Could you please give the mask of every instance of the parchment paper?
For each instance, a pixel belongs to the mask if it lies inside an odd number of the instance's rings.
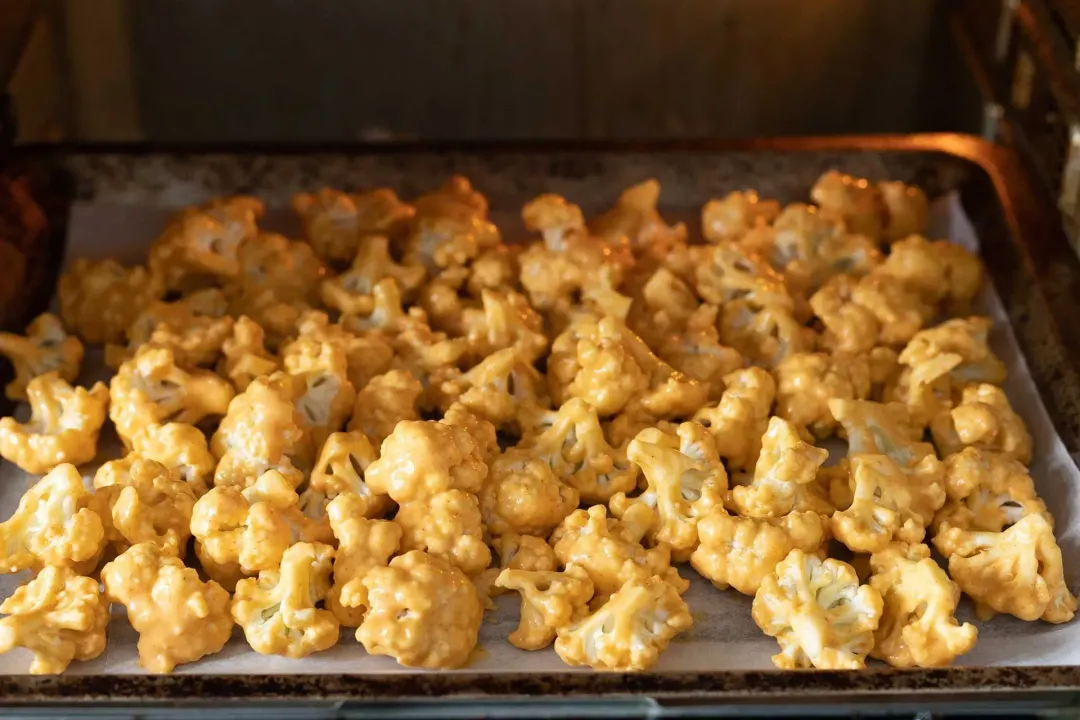
[[[1073,592],[1080,590],[1080,472],[1055,432],[1009,325],[1000,299],[992,287],[986,287],[978,309],[996,320],[990,343],[1011,371],[1004,390],[1035,438],[1035,460],[1031,469],[1038,491],[1056,518],[1057,536],[1064,555],[1066,578]],[[679,570],[692,584],[685,597],[696,621],[693,630],[679,637],[662,657],[657,671],[701,671],[771,669],[770,656],[779,650],[774,640],[763,635],[750,618],[751,599],[732,590],[718,591],[686,565]],[[975,649],[956,663],[963,665],[1068,665],[1080,663],[1080,621],[1056,626],[1040,622],[1028,623],[1000,614],[987,624],[976,621],[966,598],[960,608],[961,619],[977,623],[980,635]],[[74,206],[69,231],[67,262],[76,257],[114,257],[127,262],[142,261],[146,247],[163,225],[170,209],[124,205],[82,204]],[[346,628],[338,646],[300,661],[258,655],[247,646],[238,627],[223,652],[177,669],[178,673],[235,674],[330,673],[386,673],[421,672],[401,668],[390,658],[368,656]],[[511,673],[569,670],[551,650],[532,653],[517,650],[505,640],[517,623],[518,599],[516,594],[499,597],[497,611],[488,613],[481,629],[480,648],[467,670],[474,672]],[[107,651],[89,663],[73,663],[67,673],[126,674],[145,672],[138,665],[135,633],[127,623],[123,607],[114,606]],[[975,251],[979,243],[955,196],[935,203],[930,235],[948,238]],[[35,480],[8,463],[0,462],[0,519],[9,517],[25,489]],[[21,650],[0,657],[0,674],[24,673],[29,663],[29,654]],[[100,462],[119,455],[117,438],[108,432],[103,436]],[[89,352],[82,384],[108,375]],[[28,575],[0,577],[0,596],[7,597]],[[495,218],[507,237],[517,234],[520,221],[510,216]],[[295,229],[284,213],[267,223],[284,232]],[[95,468],[87,465],[83,472],[88,488]],[[666,213],[669,218],[683,215],[678,211]]]

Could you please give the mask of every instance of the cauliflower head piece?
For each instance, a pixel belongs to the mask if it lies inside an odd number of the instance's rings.
[[[877,317],[872,310],[853,301],[852,298],[857,279],[849,275],[837,275],[827,280],[810,298],[809,303],[814,316],[823,324],[824,330],[819,339],[819,345],[827,351],[857,354],[869,352],[877,343],[880,335],[880,325]]]
[[[311,436],[314,446],[319,447],[332,432],[339,431],[353,412],[357,393],[348,377],[346,355],[333,344],[301,338],[290,344],[284,359],[285,372],[294,378],[294,384],[299,388],[293,402]]]
[[[802,440],[796,427],[784,419],[775,416],[770,419],[767,431],[762,438],[762,449],[757,461],[751,484],[732,487],[731,502],[741,515],[749,517],[781,517],[793,511],[810,511],[828,515],[833,511],[816,480],[818,470],[828,457],[828,451],[811,445]]]
[[[363,239],[349,269],[340,275],[323,280],[320,289],[321,298],[326,305],[342,313],[368,315],[374,310],[375,304],[373,289],[379,281],[389,278],[393,279],[403,291],[411,291],[419,287],[426,275],[424,267],[415,265],[400,265],[393,260],[389,249],[390,239],[383,235],[372,235]]]
[[[944,485],[947,496],[946,502],[934,517],[934,526],[938,531],[944,525],[965,530],[1000,532],[1029,514],[1040,514],[1050,521],[1050,515],[1043,501],[1037,496],[1034,483],[1026,467],[1008,455],[969,447],[958,453],[948,456],[944,462]]]
[[[68,383],[74,382],[78,376],[84,353],[83,345],[75,335],[68,334],[60,318],[50,313],[44,313],[35,318],[27,327],[25,336],[9,333],[0,333],[0,355],[6,356],[12,365],[16,376],[5,387],[5,396],[14,401],[27,400],[27,386],[34,378],[54,371]]]
[[[343,493],[350,493],[365,505],[360,515],[370,518],[375,518],[385,514],[393,503],[387,495],[374,492],[364,479],[368,468],[378,457],[378,452],[364,433],[354,430],[331,434],[323,446],[310,477],[309,487],[332,498]]]
[[[402,535],[402,526],[390,521],[371,520],[364,517],[365,502],[354,493],[346,492],[334,498],[327,507],[329,522],[338,545],[333,564],[333,583],[325,604],[344,627],[359,627],[367,608],[366,589],[361,585],[353,585],[352,607],[345,607],[341,602],[341,595],[345,586],[353,580],[362,579],[372,568],[386,566],[399,547]]]
[[[912,423],[910,413],[902,403],[880,403],[862,400],[834,399],[829,401],[829,410],[843,428],[843,434],[848,440],[848,455],[867,454],[886,455],[900,467],[913,467],[926,457],[935,455],[932,445],[920,441],[923,434],[922,428]]]
[[[714,440],[719,456],[725,460],[730,470],[751,470],[757,462],[760,454],[762,438],[768,428],[770,413],[776,394],[776,385],[772,375],[762,368],[747,368],[734,371],[723,378],[725,389],[718,404],[714,407],[703,407],[694,414],[693,420],[708,429]]]
[[[548,404],[543,375],[529,362],[525,362],[516,349],[508,348],[493,353],[463,374],[455,373],[441,384],[440,391],[446,405],[457,403],[470,412],[498,427],[524,434],[534,430]]]
[[[993,322],[989,317],[975,316],[966,318],[956,318],[920,332],[911,338],[900,355],[901,364],[913,367],[931,358],[942,355],[958,355],[962,361],[950,370],[950,378],[959,386],[975,383],[998,385],[1003,383],[1007,374],[1006,367],[989,346],[988,337]]]
[[[483,524],[479,501],[475,495],[459,490],[453,489],[407,502],[400,507],[393,520],[402,528],[401,548],[406,551],[419,550],[430,556],[441,559],[461,569],[466,575],[473,576],[488,567],[491,561],[491,553],[483,538]]]
[[[832,356],[821,353],[796,353],[783,360],[773,371],[776,381],[776,415],[789,421],[799,427],[805,427],[817,438],[828,438],[836,429],[836,420],[829,410],[829,401],[834,398],[863,400],[869,396],[871,388],[870,368],[865,356]]]
[[[469,342],[470,352],[477,358],[483,358],[499,350],[513,348],[524,361],[532,364],[548,347],[548,338],[543,332],[543,319],[532,307],[524,296],[514,292],[504,292],[485,288],[481,293],[481,308],[464,308],[462,315],[462,325]]]
[[[762,199],[754,190],[732,191],[722,198],[709,200],[702,208],[701,217],[703,235],[708,242],[715,243],[738,239],[754,228],[771,223],[780,211],[779,201],[768,199]]]
[[[354,258],[362,241],[370,236],[397,231],[415,214],[415,208],[403,202],[391,189],[380,188],[357,194],[347,194],[327,187],[315,193],[299,193],[292,198],[292,208],[299,215],[305,236],[317,256],[327,262],[349,262]]]
[[[509,635],[509,640],[514,646],[524,650],[539,650],[547,647],[555,640],[558,629],[567,626],[588,614],[588,603],[593,595],[593,586],[586,573],[572,565],[562,572],[513,569],[502,569],[494,583],[497,587],[506,590],[519,592],[521,599],[520,625]]]
[[[373,378],[358,392],[348,427],[349,431],[360,431],[378,446],[392,433],[398,422],[405,420],[418,420],[417,405],[424,392],[422,384],[407,370],[395,369]]]
[[[662,218],[658,210],[660,183],[651,178],[622,191],[614,207],[589,222],[589,228],[595,235],[613,241],[628,239],[631,247],[637,249],[665,248],[686,242],[687,229],[684,223],[669,225]]]
[[[759,305],[743,298],[738,298],[722,305],[720,325],[720,339],[723,344],[733,348],[755,365],[771,369],[791,354],[812,351],[816,342],[816,334],[812,328],[805,327],[789,308],[779,304]]]
[[[381,445],[380,457],[367,467],[364,477],[370,490],[376,494],[387,495],[400,504],[404,504],[450,490],[459,490],[469,494],[479,492],[487,475],[487,467],[472,436],[460,428],[432,421],[401,421]]]
[[[1024,421],[1013,409],[1003,390],[996,386],[986,383],[964,387],[961,402],[950,411],[939,413],[929,424],[935,444],[943,456],[952,455],[970,446],[1003,453],[1026,465],[1031,462],[1033,441]]]
[[[579,494],[576,489],[562,482],[544,459],[511,453],[498,456],[491,462],[489,474],[479,495],[481,514],[488,531],[496,537],[507,534],[534,535],[548,535],[567,516],[579,506]]]
[[[165,293],[163,278],[142,266],[127,268],[110,259],[95,261],[80,258],[74,261],[69,269],[61,276],[58,286],[60,313],[65,326],[79,335],[85,342],[97,344],[122,341],[126,331],[141,311]]]
[[[175,422],[148,426],[134,436],[132,444],[132,451],[141,457],[158,462],[180,477],[191,489],[196,497],[201,497],[209,488],[217,462],[210,451],[206,436],[197,428],[190,424]]]
[[[266,334],[263,328],[254,320],[242,314],[233,324],[231,336],[225,339],[222,345],[222,358],[218,363],[217,372],[228,379],[234,386],[238,392],[243,392],[257,378],[269,375],[280,369],[278,361],[266,348]]]

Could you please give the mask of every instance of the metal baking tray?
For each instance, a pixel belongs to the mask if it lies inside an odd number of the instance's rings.
[[[273,205],[284,206],[292,192],[328,185],[345,189],[386,183],[406,197],[433,186],[455,171],[469,176],[495,207],[513,209],[540,192],[561,192],[590,210],[606,206],[619,189],[645,177],[657,177],[663,186],[662,205],[699,206],[707,199],[745,186],[785,202],[803,199],[815,178],[830,167],[873,179],[898,179],[922,185],[932,197],[955,191],[981,242],[983,258],[1052,421],[1075,462],[1080,450],[1080,334],[1071,331],[1080,308],[1080,262],[1069,246],[1052,202],[1038,192],[1029,167],[1010,151],[970,136],[939,134],[645,143],[432,144],[286,148],[186,147],[22,146],[0,159],[0,243],[15,229],[28,269],[15,301],[0,307],[0,321],[14,329],[45,308],[53,294],[72,204],[89,201],[183,205],[217,193],[256,193]],[[1080,697],[1080,666],[1023,667],[961,667],[923,670],[650,672],[641,674],[564,672],[499,674],[464,671],[412,674],[333,674],[216,675],[193,673],[164,676],[120,675],[0,676],[0,707],[44,703],[51,705],[244,702],[253,704],[294,702],[351,703],[518,701],[528,698],[577,703],[599,700],[617,714],[628,714],[620,699],[647,698],[654,708],[704,704],[833,706],[837,703],[945,703],[998,699],[1040,706],[1073,703]],[[11,186],[32,198],[36,213],[4,196]],[[0,383],[9,369],[0,366]]]

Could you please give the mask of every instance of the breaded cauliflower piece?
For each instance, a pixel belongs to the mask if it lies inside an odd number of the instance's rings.
[[[468,180],[461,176],[455,176],[441,188],[414,201],[417,213],[410,223],[410,231],[405,240],[403,260],[405,264],[423,267],[432,277],[442,271],[465,266],[487,249],[499,245],[501,238],[498,228],[487,219],[487,202],[480,193],[474,190]]]
[[[292,209],[300,216],[305,236],[319,258],[327,262],[349,262],[355,257],[362,240],[368,236],[394,233],[415,214],[415,209],[400,200],[391,189],[381,188],[357,194],[349,194],[324,187],[314,194],[300,193],[292,198]]]
[[[628,324],[635,332],[652,346],[659,344],[667,333],[682,330],[701,303],[695,293],[685,282],[666,267],[660,267],[655,270],[641,288],[639,297],[633,304]]]
[[[708,386],[710,400],[720,400],[724,387],[723,378],[732,372],[741,369],[746,363],[739,352],[720,343],[717,319],[719,309],[715,305],[702,304],[688,318],[681,332],[667,335],[657,346],[658,355],[664,362],[669,363],[674,369],[690,378]]]
[[[897,543],[873,554],[870,559],[873,574],[868,583],[883,596],[883,610],[871,655],[896,667],[940,667],[950,665],[956,657],[970,651],[976,642],[978,631],[971,623],[958,624],[955,615],[961,590],[930,557],[930,549],[924,544],[907,545]]]
[[[593,595],[593,586],[586,573],[572,565],[564,571],[535,571],[515,569],[503,569],[494,582],[499,589],[519,592],[521,599],[520,621],[518,626],[508,637],[510,643],[522,650],[540,650],[547,647],[555,640],[558,629],[581,619],[589,613],[588,604]]]
[[[523,456],[517,452],[498,456],[489,464],[489,474],[479,495],[481,513],[487,530],[496,537],[510,533],[526,535],[547,535],[579,506],[579,493],[575,488],[563,483],[543,458]]]
[[[177,366],[172,351],[162,348],[149,348],[141,351],[133,358],[123,363],[110,382],[109,390],[111,399],[109,415],[126,446],[131,447],[135,435],[149,425],[177,422],[195,425],[205,418],[211,416],[225,415],[235,394],[232,385],[214,373],[207,371],[184,371]]]
[[[497,430],[492,423],[474,414],[460,403],[453,403],[447,410],[444,416],[439,422],[462,429],[472,437],[477,446],[481,459],[486,463],[493,457],[501,452],[498,440]]]
[[[432,421],[402,421],[396,426],[394,431],[382,444],[379,458],[367,467],[364,477],[372,493],[389,495],[398,504],[404,504],[450,490],[460,490],[470,494],[479,492],[487,475],[487,468],[472,437],[460,428]]]
[[[888,212],[888,219],[884,229],[884,240],[891,241],[924,231],[928,222],[929,202],[925,193],[921,188],[898,181],[884,181],[876,183]]]
[[[86,507],[90,494],[84,487],[81,476],[72,464],[61,464],[44,476],[22,495],[17,508],[9,519],[0,524],[0,572],[13,573],[46,565],[71,566],[96,559],[105,545],[103,524],[98,515]]]
[[[830,278],[811,296],[809,301],[812,312],[825,328],[819,338],[819,345],[828,352],[859,354],[869,352],[876,344],[880,335],[880,325],[874,312],[851,300],[857,281],[853,276],[840,274]]]
[[[98,657],[106,648],[106,629],[109,619],[108,606],[103,597],[97,580],[79,575],[66,566],[47,566],[34,578],[20,587],[0,605],[0,612],[8,616],[0,619],[0,655],[22,646],[34,655],[29,670],[31,674],[58,674],[63,672],[73,660],[86,661]]]
[[[782,651],[771,659],[778,668],[859,669],[865,668],[865,658],[874,645],[874,632],[878,627],[883,607],[882,595],[869,585],[860,585],[855,571],[850,565],[834,559],[825,560],[794,548],[762,581],[753,601],[752,614],[755,623],[768,635],[777,639]]]
[[[625,406],[626,411],[636,412],[656,418],[688,417],[706,402],[709,392],[709,386],[684,375],[657,357],[643,340],[628,329],[622,322],[618,321],[622,342],[637,366],[645,375],[647,382],[645,392],[631,399]]]
[[[859,276],[865,275],[881,263],[881,255],[876,241],[863,234],[850,234],[841,222],[812,206],[798,203],[786,206],[775,220],[772,227],[772,236],[767,256],[773,267],[783,272],[786,286],[795,291],[815,290],[835,274],[846,273]],[[768,233],[760,229],[741,240],[742,245],[751,247],[760,242],[754,235],[768,237]]]
[[[177,665],[196,661],[223,648],[232,632],[233,622],[229,609],[230,595],[214,581],[204,582],[199,579],[197,571],[186,567],[179,558],[163,552],[151,542],[133,546],[102,569],[101,576],[107,600],[126,606],[129,623],[139,634],[138,648],[141,666],[154,673],[170,673]]]
[[[707,242],[718,243],[729,240],[737,240],[752,229],[771,223],[780,211],[779,201],[768,199],[763,201],[754,190],[730,192],[722,198],[709,200],[703,207],[701,214],[702,233]]]
[[[258,577],[239,580],[231,610],[232,618],[240,625],[251,648],[260,654],[277,655],[298,659],[332,647],[339,639],[339,623],[332,611],[318,608],[316,604],[326,599],[331,587],[331,573],[334,549],[327,545],[301,542],[291,546],[283,555],[279,569],[261,571]]]
[[[402,504],[393,520],[402,528],[401,548],[405,551],[418,550],[454,565],[467,575],[472,576],[487,568],[491,562],[491,553],[484,541],[482,517],[477,497],[470,493],[455,489],[445,491],[413,500]]]
[[[816,335],[812,328],[804,327],[788,308],[778,305],[759,306],[740,298],[723,305],[720,326],[720,338],[722,343],[733,348],[754,364],[769,368],[774,367],[791,354],[812,351],[816,342]]]
[[[14,401],[22,401],[27,399],[26,389],[30,381],[38,376],[53,372],[68,383],[74,382],[79,373],[85,349],[78,338],[67,333],[60,319],[51,313],[44,313],[35,318],[27,327],[25,336],[9,333],[0,333],[0,354],[9,358],[16,376],[5,386],[5,396]]]
[[[729,586],[746,595],[754,595],[760,586],[763,577],[773,572],[777,564],[785,558],[791,550],[798,549],[810,555],[822,555],[828,536],[828,518],[813,512],[793,512],[779,518],[747,518],[729,515],[721,508],[715,508],[699,520],[698,528],[700,543],[689,559],[694,569],[721,590]]]
[[[695,290],[707,302],[720,306],[738,299],[743,300],[757,307],[775,306],[787,310],[795,310],[795,302],[784,283],[784,278],[771,267],[767,260],[734,243],[722,243],[713,247],[695,270]]]
[[[363,239],[350,268],[343,274],[323,280],[320,287],[321,298],[326,305],[343,313],[367,315],[374,311],[375,301],[372,291],[378,282],[391,277],[404,292],[417,289],[424,280],[425,272],[423,267],[396,264],[390,254],[388,237],[381,235],[373,235]]]
[[[0,456],[31,474],[43,474],[64,463],[79,465],[92,461],[97,453],[97,445],[101,427],[104,423],[110,393],[103,383],[96,383],[90,390],[80,387],[72,387],[54,371],[32,379],[26,389],[32,417],[27,423],[19,423],[12,417],[0,418]]]
[[[246,316],[241,315],[234,323],[231,336],[225,339],[222,346],[223,357],[219,362],[217,368],[218,373],[227,378],[234,386],[238,392],[243,392],[255,379],[271,374],[279,369],[279,362],[267,350],[265,344],[265,332],[259,324]]]
[[[842,220],[848,231],[867,235],[875,239],[880,237],[889,218],[888,209],[878,185],[861,178],[857,178],[834,170],[829,170],[822,174],[817,180],[811,190],[810,197],[820,207],[823,215]]]
[[[850,507],[833,515],[830,524],[833,535],[854,552],[880,552],[893,540],[910,544],[920,543],[935,513],[946,502],[941,462],[933,455],[925,456],[916,466],[902,467],[885,455],[858,454],[850,457],[850,480],[853,498]]]
[[[634,398],[644,394],[650,381],[646,373],[637,363],[623,339],[624,327],[615,318],[607,317],[600,319],[581,316],[554,341],[547,365],[547,379],[552,399],[559,405],[572,398],[579,398],[589,403],[601,415],[612,415],[618,413]]]
[[[899,358],[901,364],[913,367],[934,357],[944,355],[958,355],[962,361],[950,371],[950,376],[958,386],[976,383],[999,385],[1004,382],[1007,372],[1004,364],[994,353],[988,344],[988,335],[993,322],[988,317],[975,316],[967,318],[956,318],[919,332],[907,343]]]
[[[163,295],[165,288],[161,277],[152,273],[145,267],[126,268],[111,259],[95,261],[80,258],[74,261],[68,270],[61,276],[58,286],[60,313],[65,325],[79,335],[84,342],[97,344],[122,341],[127,329],[140,312]]]
[[[1025,464],[1030,464],[1032,456],[1032,438],[1023,420],[1013,409],[1003,390],[989,383],[964,387],[960,404],[948,412],[940,414],[932,420],[930,427],[936,446],[942,456],[951,455],[969,446],[1001,452]]]
[[[944,301],[951,307],[962,307],[971,302],[980,287],[982,276],[982,265],[978,258],[960,246],[946,240],[930,241],[920,235],[914,234],[893,243],[888,257],[881,267],[880,272],[896,277],[933,305]]]
[[[289,352],[284,355],[284,370],[294,378],[300,389],[294,399],[294,405],[303,420],[315,447],[320,447],[329,435],[340,430],[353,412],[357,394],[356,390],[348,379],[346,358],[343,352],[332,344],[301,339],[289,345]]]
[[[130,454],[124,459],[106,462],[94,476],[94,493],[87,506],[99,516],[105,530],[105,537],[119,554],[138,543],[152,543],[166,553],[183,558],[190,533],[189,526],[196,497],[191,487],[162,464]]]
[[[340,601],[342,590],[351,581],[361,579],[374,567],[384,567],[398,550],[402,535],[401,526],[391,521],[370,520],[365,517],[366,503],[354,493],[345,492],[334,498],[327,507],[329,522],[338,545],[333,564],[333,585],[326,599],[326,607],[331,610],[342,626],[355,628],[359,626],[367,609],[367,597],[354,597],[360,602],[350,607],[343,606]],[[367,592],[361,585],[357,591],[362,595]]]
[[[643,578],[631,578],[623,585],[594,613],[572,624],[558,627],[554,650],[564,662],[574,666],[586,665],[597,669],[619,671],[643,671],[653,667],[674,636],[689,629],[694,624],[688,607],[675,588],[658,576]]]
[[[628,239],[632,248],[642,250],[668,247],[687,242],[687,227],[681,222],[669,226],[660,215],[657,208],[660,194],[660,184],[654,179],[648,179],[623,191],[618,198],[614,207],[589,222],[590,230],[599,237],[614,241],[624,238]]]
[[[390,561],[389,566],[372,568],[362,579],[354,580],[343,589],[340,601],[347,607],[361,604],[361,589],[366,590],[368,610],[356,634],[357,639],[371,655],[389,655],[406,667],[455,668],[465,664],[476,646],[483,613],[483,605],[473,585],[465,574],[449,563],[419,551],[411,551]]]
[[[1042,620],[1052,623],[1063,623],[1072,619],[1077,609],[1077,600],[1065,584],[1061,552],[1054,537],[1051,523],[1041,514],[1035,513],[1024,516],[1009,528],[1001,532],[969,531],[942,525],[934,539],[934,546],[949,559],[949,575],[976,603],[977,614],[984,620],[995,612],[1007,613],[1027,621]]]
[[[886,345],[904,345],[934,316],[935,308],[897,278],[878,271],[874,271],[857,281],[851,291],[851,301],[869,310],[875,317],[879,325],[878,343]]]
[[[455,373],[440,385],[440,393],[448,404],[458,403],[465,409],[499,428],[510,429],[524,435],[535,429],[548,405],[544,377],[531,363],[524,360],[513,347],[494,352],[464,374]]]
[[[934,517],[934,527],[938,529],[945,524],[965,530],[1000,532],[1028,514],[1041,514],[1050,522],[1051,517],[1044,503],[1036,494],[1033,480],[1024,466],[1007,455],[970,447],[946,458],[944,462],[944,484],[948,499]]]
[[[464,308],[462,315],[462,328],[468,340],[471,354],[475,358],[484,358],[497,351],[512,347],[525,362],[532,363],[547,349],[548,340],[543,331],[543,319],[531,306],[526,298],[518,293],[484,289],[481,294],[482,308]]]
[[[950,373],[961,364],[962,358],[953,352],[921,358],[910,365],[897,365],[892,378],[887,378],[882,395],[886,401],[903,403],[907,407],[911,424],[923,429],[940,416],[947,415],[959,399],[959,390]]]
[[[385,514],[392,504],[389,496],[374,492],[364,479],[368,468],[378,457],[378,451],[361,431],[332,433],[327,440],[311,473],[309,487],[332,498],[343,493],[351,493],[364,503],[364,510],[361,514],[365,517],[376,518]]]
[[[420,382],[406,370],[396,369],[375,377],[362,389],[358,392],[348,427],[349,431],[360,431],[374,443],[379,444],[392,433],[398,422],[405,420],[413,421],[418,420],[417,405],[424,389]]]
[[[762,436],[767,432],[770,413],[776,394],[776,384],[769,372],[760,368],[748,368],[731,372],[722,379],[725,389],[717,406],[700,408],[693,416],[693,420],[709,430],[713,437],[720,457],[726,460],[728,468],[734,471],[748,470],[754,467],[760,454]]]
[[[816,482],[817,471],[828,457],[828,451],[811,445],[802,440],[797,428],[786,420],[775,416],[770,419],[767,431],[762,438],[762,449],[756,464],[751,485],[732,487],[731,501],[740,514],[749,517],[781,517],[795,511],[811,511],[826,515],[832,514],[832,508]]]
[[[241,296],[269,292],[277,302],[299,309],[317,301],[317,288],[328,272],[307,242],[293,241],[277,233],[260,232],[241,246],[238,254],[241,270],[237,285]]]
[[[303,482],[305,470],[309,467],[313,448],[305,420],[294,405],[298,392],[296,379],[281,372],[254,381],[228,405],[228,410],[211,440],[210,447],[218,461],[213,484],[245,488],[267,470],[278,469],[296,488]]]
[[[640,544],[639,528],[632,529],[621,521],[608,517],[606,508],[602,505],[594,505],[587,510],[579,509],[570,514],[549,538],[557,558],[564,567],[573,564],[583,569],[592,581],[597,595],[606,596],[614,593],[630,579],[644,580],[656,574],[680,592],[684,592],[690,586],[671,565],[670,549],[664,544],[647,550]]]
[[[327,314],[317,311],[308,311],[299,317],[296,328],[298,338],[308,338],[315,341],[333,344],[344,352],[348,366],[348,378],[355,388],[362,388],[374,377],[383,373],[390,368],[395,352],[389,341],[379,333],[370,333],[358,334],[347,328],[344,323],[330,324]],[[287,344],[282,350],[282,354],[288,353],[289,348]]]
[[[789,356],[773,369],[777,390],[775,414],[799,427],[807,428],[818,439],[830,437],[836,427],[836,421],[829,409],[829,401],[834,398],[863,400],[869,396],[871,389],[869,365],[865,356],[832,356],[821,353],[798,353]]]
[[[235,319],[225,314],[228,308],[225,294],[215,288],[196,292],[175,302],[155,302],[141,312],[127,329],[127,346],[111,345],[106,347],[106,364],[115,369],[146,347],[163,348],[171,350],[177,364],[186,369],[213,365],[220,355],[225,342],[231,335]]]
[[[901,467],[913,467],[926,457],[934,455],[933,447],[928,443],[920,442],[923,433],[921,428],[912,424],[910,416],[905,406],[899,403],[885,404],[862,400],[832,399],[828,404],[833,417],[839,422],[848,441],[848,455],[867,454],[879,454],[887,456]]]
[[[213,479],[216,461],[209,448],[205,435],[193,425],[182,423],[167,423],[163,425],[151,425],[138,432],[133,438],[132,449],[139,456],[160,463],[174,473],[189,486],[197,498],[206,493]]]

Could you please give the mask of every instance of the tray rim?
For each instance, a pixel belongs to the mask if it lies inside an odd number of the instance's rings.
[[[253,701],[398,701],[427,698],[447,699],[644,697],[687,703],[786,702],[840,696],[847,700],[883,700],[918,692],[929,701],[964,695],[982,698],[1005,695],[1012,699],[1050,694],[1061,702],[1080,692],[1080,666],[910,668],[874,668],[861,671],[751,671],[612,673],[572,671],[502,674],[456,672],[354,675],[334,674],[213,675],[209,674],[0,676],[0,707],[43,703],[73,705],[95,702],[178,703],[240,700]],[[366,155],[444,153],[487,154],[534,153],[673,154],[686,153],[921,152],[946,154],[974,165],[988,177],[1000,202],[1010,234],[1023,240],[1017,244],[1036,278],[1041,267],[1063,261],[1080,270],[1076,255],[1068,243],[1054,206],[1039,192],[1029,165],[1014,151],[975,136],[951,133],[930,133],[907,135],[856,135],[738,139],[531,141],[444,141],[389,143],[242,143],[59,143],[15,145],[5,160],[72,155],[173,156]],[[1080,335],[1071,336],[1055,318],[1054,323],[1070,357],[1080,359]]]

